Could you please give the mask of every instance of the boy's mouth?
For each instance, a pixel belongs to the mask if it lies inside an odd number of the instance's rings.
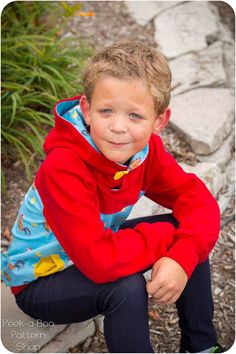
[[[129,144],[129,143],[118,142],[108,141],[107,139],[107,142],[111,145],[115,147],[123,147]]]

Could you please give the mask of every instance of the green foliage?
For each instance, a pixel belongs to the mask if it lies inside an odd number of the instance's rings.
[[[51,2],[37,1],[23,2],[19,1],[10,3],[5,7],[2,13],[2,141],[2,153],[3,161],[15,161],[19,159],[24,163],[26,175],[29,179],[33,176],[31,171],[37,159],[43,157],[42,144],[49,127],[53,125],[53,117],[51,113],[54,103],[59,99],[76,95],[82,91],[80,80],[80,73],[86,61],[92,54],[92,50],[84,45],[80,40],[69,37],[65,39],[60,38],[61,32],[60,30],[64,16],[60,2]]]
[[[64,9],[64,15],[65,17],[69,17],[73,15],[79,10],[83,7],[82,6],[80,3],[73,4],[75,5],[70,5],[65,2],[63,2],[61,3]]]

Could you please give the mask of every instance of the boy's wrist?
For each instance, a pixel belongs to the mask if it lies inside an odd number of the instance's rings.
[[[199,263],[199,258],[198,253],[192,243],[190,248],[189,243],[185,242],[187,240],[177,240],[173,245],[166,253],[163,257],[168,257],[174,260],[184,269],[188,276],[189,279],[190,277],[198,263]]]

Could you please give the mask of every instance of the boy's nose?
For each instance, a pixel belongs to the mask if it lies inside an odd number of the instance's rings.
[[[116,115],[117,116],[114,116],[112,120],[110,125],[110,129],[112,132],[121,133],[125,133],[127,130],[125,119],[124,117]]]

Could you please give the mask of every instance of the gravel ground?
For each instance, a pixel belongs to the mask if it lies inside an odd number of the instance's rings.
[[[234,315],[235,303],[234,258],[235,242],[234,238],[235,230],[234,218],[235,208],[234,195],[231,200],[226,211],[222,217],[222,226],[219,239],[210,256],[212,271],[212,286],[215,305],[215,324],[219,341],[226,349],[230,348],[234,342],[235,319]],[[135,23],[127,12],[124,2],[87,2],[83,9],[85,11],[94,11],[95,17],[74,17],[68,25],[65,34],[69,30],[74,34],[78,34],[89,42],[97,49],[109,44],[119,39],[133,39],[143,41],[155,46],[153,38],[154,31],[152,23],[144,28]],[[149,307],[151,341],[155,352],[170,353],[178,352],[180,336],[177,313],[174,305],[165,306],[161,307],[150,302]],[[20,162],[13,164],[3,164],[7,185],[8,194],[2,197],[2,248],[6,247],[10,237],[10,230],[16,217],[19,205],[29,185],[24,176],[23,169]],[[177,160],[192,164],[196,163],[196,157],[189,146],[182,140],[180,136],[169,127],[162,136],[168,150],[172,152]],[[89,339],[84,343],[68,350],[72,352],[81,352],[100,353],[107,352],[103,334],[97,331],[94,337]],[[232,11],[224,2],[214,2],[219,8],[223,20],[231,29],[234,34],[234,23]]]

